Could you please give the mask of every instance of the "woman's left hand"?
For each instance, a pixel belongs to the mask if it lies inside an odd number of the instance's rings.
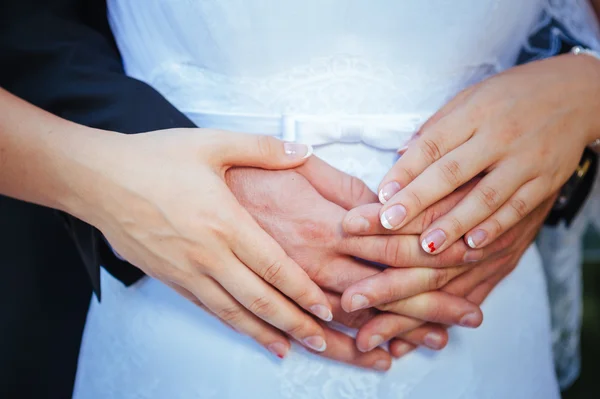
[[[379,197],[384,205],[379,215],[384,228],[399,230],[427,208],[479,174],[485,175],[474,189],[451,211],[431,224],[421,236],[422,248],[429,253],[439,253],[464,236],[467,244],[473,248],[480,248],[489,244],[513,226],[554,193],[566,182],[575,170],[585,146],[596,138],[600,129],[600,61],[590,56],[569,54],[516,67],[480,83],[462,92],[426,122],[416,137],[408,146],[401,158],[385,177],[380,185]]]

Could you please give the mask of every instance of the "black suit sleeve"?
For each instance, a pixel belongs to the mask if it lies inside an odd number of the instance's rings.
[[[194,127],[193,123],[151,87],[124,74],[121,60],[108,26],[105,3],[101,0],[78,1],[74,0],[17,0],[3,3],[0,10],[0,86],[20,97],[42,108],[66,119],[88,126],[125,133],[135,133],[175,127]],[[138,269],[117,259],[109,248],[98,230],[69,215],[62,215],[84,261],[98,297],[100,293],[100,264],[126,284],[132,284],[144,274]]]

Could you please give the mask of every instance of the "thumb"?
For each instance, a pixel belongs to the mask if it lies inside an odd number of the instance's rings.
[[[334,203],[347,210],[351,209],[357,206],[370,203],[378,203],[377,196],[359,179],[343,172],[335,168],[316,156],[312,158],[301,167],[297,171],[308,180],[311,185],[327,200]]]
[[[299,143],[287,142],[282,141],[274,137],[266,135],[257,135],[240,133],[222,132],[218,138],[219,142],[216,149],[215,154],[222,165],[229,166],[240,166],[255,167],[265,169],[284,169],[293,168],[303,164],[312,154],[313,150],[311,146]]]

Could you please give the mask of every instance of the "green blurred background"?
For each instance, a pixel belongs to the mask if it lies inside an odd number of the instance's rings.
[[[600,235],[593,230],[587,233],[585,245],[584,284],[584,309],[582,339],[582,366],[581,375],[574,385],[563,394],[563,399],[600,399]]]

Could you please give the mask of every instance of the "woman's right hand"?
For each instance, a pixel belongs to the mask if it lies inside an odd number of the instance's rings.
[[[332,320],[331,307],[324,293],[307,275],[255,221],[236,200],[224,181],[224,174],[231,166],[247,166],[268,169],[286,169],[301,165],[311,154],[311,148],[301,144],[282,142],[272,137],[241,134],[205,129],[175,129],[136,135],[123,135],[106,132],[96,141],[92,158],[83,159],[82,188],[69,207],[70,212],[100,229],[116,252],[148,274],[175,288],[189,298],[195,297],[205,307],[237,330],[250,336],[279,357],[284,357],[290,347],[285,332],[314,351],[324,351],[326,347],[324,330],[317,321],[297,307],[293,302],[324,320]]]

